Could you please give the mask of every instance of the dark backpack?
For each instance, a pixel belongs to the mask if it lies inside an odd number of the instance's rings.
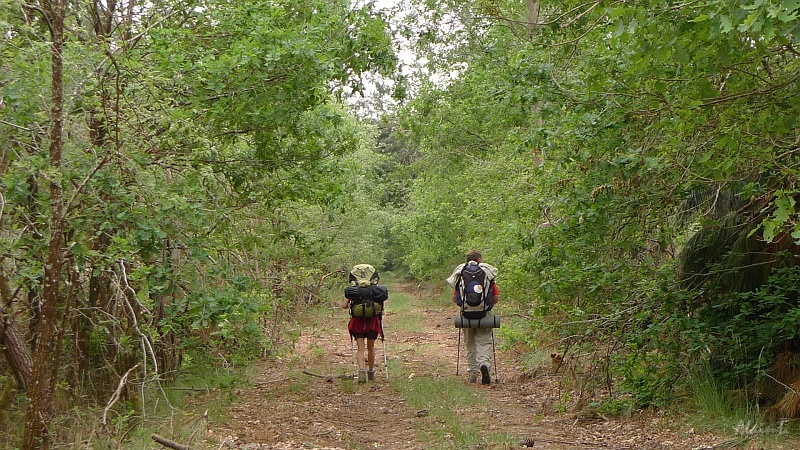
[[[478,263],[471,261],[464,266],[460,274],[458,283],[456,287],[461,300],[461,313],[464,318],[471,319],[480,319],[486,316],[487,311],[491,310],[492,281]]]
[[[383,311],[383,303],[388,297],[388,289],[384,286],[373,285],[365,287],[353,286],[345,288],[345,297],[350,300],[350,310],[351,316],[356,317],[368,318],[381,315]]]
[[[349,279],[351,286],[345,288],[345,297],[350,300],[350,310],[351,316],[356,317],[367,318],[381,315],[383,311],[383,303],[388,297],[388,291],[386,287],[377,285],[380,279],[378,272],[373,266],[366,264],[359,264],[354,266],[349,275]]]

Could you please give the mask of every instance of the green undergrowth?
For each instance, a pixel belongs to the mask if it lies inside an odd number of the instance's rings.
[[[465,384],[457,377],[418,376],[410,379],[406,377],[392,377],[389,384],[405,399],[407,407],[417,416],[421,417],[417,431],[417,438],[426,443],[424,448],[438,450],[492,448],[505,448],[519,439],[508,433],[487,433],[487,425],[492,419],[485,415],[487,402],[480,392]]]
[[[420,440],[431,442],[435,447],[427,448],[463,448],[477,443],[481,435],[481,424],[466,417],[464,411],[472,407],[485,404],[485,400],[474,390],[466,387],[455,378],[436,378],[425,376],[411,378],[403,377],[390,378],[392,387],[404,398],[408,407],[418,415],[428,417],[437,426],[418,430]]]
[[[425,374],[404,374],[402,364],[399,360],[392,359],[389,364],[390,385],[403,398],[410,413],[420,417],[416,431],[417,439],[425,443],[425,449],[455,449],[488,448],[497,443],[507,444],[515,440],[506,433],[487,433],[485,420],[490,420],[480,415],[480,411],[485,411],[487,402],[480,391],[464,384],[461,378],[442,372],[442,368],[431,365]],[[450,314],[450,295],[446,289],[441,291],[433,287],[420,285],[412,281],[405,281],[419,291],[416,295],[393,292],[392,287],[394,280],[381,279],[389,284],[391,305],[387,307],[392,330],[405,333],[423,332],[425,328],[419,313],[422,309],[441,310],[445,314]],[[393,351],[397,353],[422,350],[420,344],[396,345]]]
[[[123,450],[161,449],[165,448],[153,440],[152,435],[156,434],[192,448],[205,448],[204,440],[210,423],[223,423],[229,420],[227,416],[231,408],[238,400],[237,389],[251,386],[259,367],[254,359],[241,360],[236,364],[219,365],[205,359],[211,356],[197,356],[186,363],[174,381],[157,385],[149,385],[144,391],[146,409],[128,404],[119,412],[114,414],[110,422],[113,426],[106,431],[95,432],[87,441],[92,443],[91,448],[116,448]],[[284,324],[283,336],[273,346],[270,358],[292,367],[297,366],[291,351],[300,334],[297,324]],[[296,376],[290,378],[298,381],[284,384],[287,391],[298,392],[306,390],[298,369],[291,369]]]
[[[763,408],[746,393],[726,389],[706,371],[692,375],[690,384],[691,388],[690,402],[686,405],[675,405],[676,410],[685,410],[687,419],[697,431],[708,431],[731,437],[731,442],[741,445],[759,446],[747,448],[792,449],[800,448],[800,441],[797,437],[800,433],[800,425],[796,419],[784,420],[769,418],[769,409]]]
[[[72,440],[90,444],[90,448],[114,448],[125,450],[159,449],[164,448],[153,440],[152,435],[156,434],[191,447],[203,448],[201,444],[207,433],[209,423],[225,422],[228,408],[237,400],[236,389],[251,384],[253,365],[244,367],[211,369],[207,367],[184,371],[174,382],[151,386],[144,390],[145,409],[140,404],[123,403],[109,415],[105,429],[95,429],[91,436],[73,436]],[[90,430],[88,421],[81,429]]]
[[[183,370],[173,381],[149,382],[126,395],[124,390],[103,405],[82,403],[60,405],[61,413],[55,418],[54,426],[58,431],[58,444],[53,448],[60,449],[84,448],[130,450],[152,450],[165,448],[153,440],[152,435],[156,434],[194,448],[201,448],[210,423],[227,421],[225,415],[237,399],[236,390],[241,387],[251,385],[254,366],[245,365],[232,367],[196,367]],[[13,430],[5,422],[0,432],[0,449],[20,449],[21,425]],[[16,424],[22,424],[24,399],[21,393],[16,396],[20,404],[6,414],[14,414]],[[58,385],[58,392],[69,387]]]
[[[419,332],[424,329],[424,325],[419,318],[417,311],[414,298],[408,294],[402,293],[391,293],[386,305],[386,313],[384,319],[385,327],[391,327],[394,329],[400,329],[413,332]]]

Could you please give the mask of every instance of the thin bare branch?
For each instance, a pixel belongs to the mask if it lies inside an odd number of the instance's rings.
[[[136,369],[140,364],[138,363],[130,368],[120,379],[117,387],[115,391],[111,397],[103,412],[101,423],[104,429],[106,428],[107,420],[107,415],[110,410],[119,399],[121,394],[122,390],[127,382],[128,377],[132,371]]]

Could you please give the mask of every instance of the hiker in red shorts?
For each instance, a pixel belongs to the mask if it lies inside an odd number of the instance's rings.
[[[382,324],[383,303],[388,297],[388,290],[383,286],[378,286],[379,278],[378,272],[370,265],[364,264],[355,265],[350,274],[350,286],[345,289],[345,300],[341,307],[350,309],[351,316],[348,326],[349,335],[356,341],[357,347],[356,358],[358,366],[358,383],[364,383],[375,378],[375,352],[374,347],[375,341],[379,335],[384,338]],[[365,348],[367,353],[366,362],[364,357]]]

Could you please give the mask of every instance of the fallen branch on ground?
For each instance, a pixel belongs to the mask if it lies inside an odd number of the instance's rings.
[[[335,378],[342,379],[352,379],[355,377],[351,374],[347,375],[341,375],[337,377],[335,377],[331,375],[324,375],[316,374],[306,370],[302,372],[307,375],[319,378],[322,378],[329,382],[332,382]]]
[[[162,437],[156,434],[152,434],[151,436],[153,440],[162,445],[171,448],[175,450],[192,450],[187,446],[183,445]]]
[[[254,385],[257,386],[261,386],[273,383],[288,381],[290,377],[283,377],[285,378],[274,379],[265,381],[255,382]]]

